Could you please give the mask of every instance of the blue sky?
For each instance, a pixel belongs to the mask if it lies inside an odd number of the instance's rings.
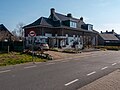
[[[17,24],[21,22],[25,24],[28,24],[34,21],[40,17],[43,16],[48,17],[50,13],[50,8],[55,8],[56,12],[62,13],[63,14],[72,13],[73,16],[77,18],[79,18],[82,16],[84,17],[84,21],[87,23],[90,23],[94,25],[94,29],[95,29],[98,31],[103,31],[110,30],[114,29],[116,32],[120,34],[120,4],[119,6],[120,0],[0,0],[0,24],[4,24],[8,29],[12,31],[13,30],[15,29]]]

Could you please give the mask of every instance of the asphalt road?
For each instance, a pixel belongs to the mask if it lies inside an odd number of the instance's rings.
[[[0,68],[0,90],[75,90],[87,84],[92,82],[97,79],[108,74],[113,71],[119,68],[120,68],[120,51],[96,51],[98,52],[94,52],[84,55],[80,54],[80,56],[76,58],[71,58],[63,60],[53,61],[43,63],[31,64],[21,65],[4,67]]]

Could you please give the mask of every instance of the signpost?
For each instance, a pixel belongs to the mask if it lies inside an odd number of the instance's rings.
[[[36,36],[36,33],[34,31],[30,31],[29,34],[31,36],[32,40],[32,60],[34,65],[34,59],[33,61],[34,53],[34,46],[33,48],[34,44],[34,36]]]

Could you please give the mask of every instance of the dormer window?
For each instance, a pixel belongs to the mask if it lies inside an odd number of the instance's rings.
[[[70,27],[75,28],[76,28],[77,25],[76,22],[70,21]]]
[[[89,31],[93,30],[93,25],[89,24],[88,25],[88,30],[91,30]]]

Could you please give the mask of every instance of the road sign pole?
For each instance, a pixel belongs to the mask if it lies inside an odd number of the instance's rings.
[[[32,60],[33,64],[35,64],[34,59],[34,36],[36,36],[36,33],[34,31],[30,31],[29,34],[31,36],[32,40]]]
[[[35,64],[34,59],[34,37],[32,37],[32,60],[33,64]]]

